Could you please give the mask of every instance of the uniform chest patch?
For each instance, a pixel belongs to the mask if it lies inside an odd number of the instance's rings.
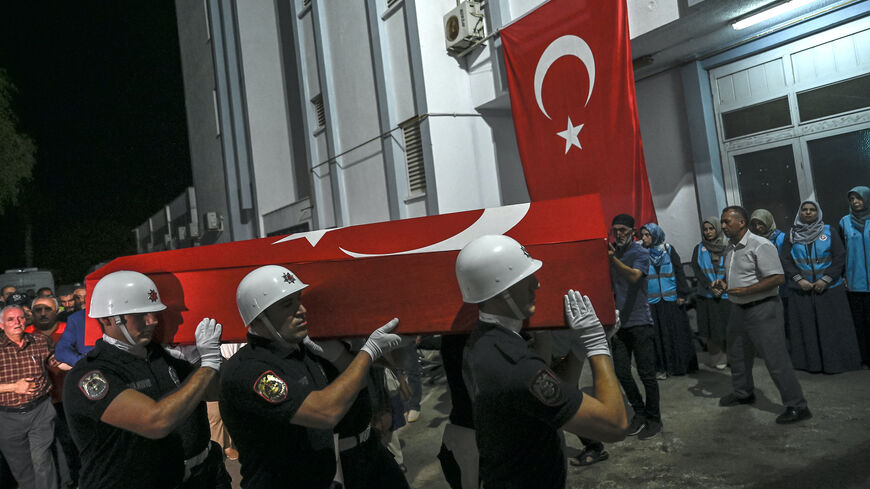
[[[172,366],[168,366],[168,371],[170,378],[176,386],[180,386],[180,381],[176,371],[175,370]]]
[[[79,388],[88,399],[93,401],[104,398],[108,390],[108,382],[104,375],[99,370],[93,370],[83,375],[79,382]]]
[[[828,239],[827,235],[823,234],[820,237],[820,238],[822,241],[826,241]]]
[[[530,386],[531,393],[540,401],[545,405],[550,406],[555,406],[562,402],[563,398],[563,394],[560,387],[560,383],[553,373],[546,369],[542,369],[536,375]]]
[[[273,403],[279,403],[286,399],[287,395],[287,386],[284,380],[270,370],[263,373],[255,382],[253,387],[254,391],[267,401]]]

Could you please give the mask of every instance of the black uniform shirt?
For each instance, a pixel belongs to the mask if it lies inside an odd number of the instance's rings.
[[[243,488],[300,488],[313,489],[329,487],[336,470],[332,430],[308,428],[292,424],[291,419],[311,392],[325,388],[329,383],[328,371],[334,376],[335,371],[329,363],[300,348],[286,346],[261,337],[248,334],[248,344],[237,352],[223,367],[221,383],[220,409],[222,418],[239,450]]]
[[[63,396],[65,411],[72,435],[82,459],[79,487],[83,489],[116,487],[125,489],[174,487],[181,482],[184,474],[185,444],[192,451],[203,448],[208,441],[202,442],[202,424],[206,424],[204,434],[208,437],[208,427],[203,402],[180,429],[159,440],[153,440],[99,421],[101,416],[117,395],[128,389],[134,389],[157,401],[176,389],[191,371],[190,364],[172,357],[157,345],[149,345],[147,358],[136,357],[99,339],[95,348],[76,364],[66,377]],[[182,431],[192,435],[184,444]]]
[[[583,397],[577,388],[563,382],[548,368],[548,364],[531,349],[519,335],[501,326],[479,321],[469,340],[466,352],[465,376],[469,379],[473,406],[473,415],[480,458],[480,473],[485,487],[546,489],[564,487],[566,478],[566,460],[561,447],[559,430],[579,409]]]

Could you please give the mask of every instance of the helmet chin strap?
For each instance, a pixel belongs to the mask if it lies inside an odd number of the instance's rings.
[[[138,346],[129,333],[126,327],[126,322],[122,316],[113,316],[114,324],[119,327],[124,337],[130,345],[134,347]]]
[[[122,341],[114,338],[104,333],[103,338],[104,340],[122,350],[140,357],[146,357],[146,347],[136,344],[129,333],[126,327],[126,322],[122,316],[113,316],[112,318],[114,323],[120,330],[126,341]]]
[[[507,305],[516,318],[522,320],[526,318],[526,315],[522,313],[514,300],[507,289],[506,291],[502,292],[501,297]]]
[[[281,344],[285,345],[289,345],[286,339],[282,337],[274,327],[271,322],[264,313],[260,318],[263,323],[267,329],[273,337],[273,339]]]

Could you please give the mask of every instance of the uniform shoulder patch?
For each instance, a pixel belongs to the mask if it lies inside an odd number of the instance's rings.
[[[94,401],[102,399],[106,396],[109,386],[108,381],[104,375],[98,370],[93,370],[84,374],[79,381],[79,388],[88,399]]]
[[[255,382],[253,388],[255,392],[267,401],[273,403],[279,403],[283,401],[287,398],[288,389],[285,381],[270,369],[259,376]]]
[[[560,382],[549,369],[541,369],[535,376],[529,388],[532,394],[545,405],[550,406],[555,406],[562,402],[564,397],[560,387]]]

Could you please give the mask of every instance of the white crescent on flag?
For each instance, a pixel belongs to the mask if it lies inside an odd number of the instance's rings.
[[[467,243],[480,236],[492,234],[504,234],[518,224],[525,217],[529,210],[530,204],[526,203],[502,207],[485,209],[479,218],[467,228],[459,233],[438,243],[415,249],[398,252],[379,254],[371,254],[359,253],[339,248],[345,253],[352,257],[357,258],[373,257],[436,252],[461,250]]]
[[[593,92],[595,76],[595,65],[594,56],[588,44],[580,37],[573,35],[566,35],[556,39],[550,43],[541,55],[536,68],[534,79],[534,88],[537,104],[541,111],[548,119],[552,119],[547,112],[542,101],[542,86],[547,73],[554,62],[564,56],[574,56],[580,60],[586,68],[589,76],[589,89],[586,101],[587,106]]]

